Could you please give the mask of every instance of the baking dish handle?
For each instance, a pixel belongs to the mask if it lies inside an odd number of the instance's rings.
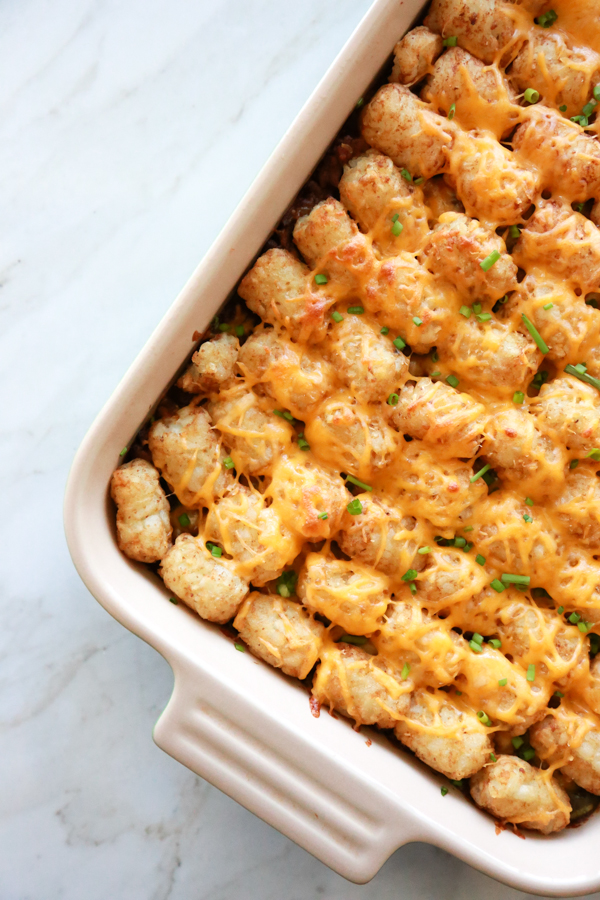
[[[366,782],[364,774],[334,760],[304,733],[296,732],[290,723],[280,723],[246,700],[235,703],[235,688],[213,678],[191,662],[175,667],[175,684],[172,696],[154,729],[154,740],[160,748],[230,796],[343,876],[360,884],[370,880],[394,851],[405,843],[425,838],[417,821],[401,813],[390,794],[373,782]],[[225,709],[236,709],[235,719],[224,713]]]

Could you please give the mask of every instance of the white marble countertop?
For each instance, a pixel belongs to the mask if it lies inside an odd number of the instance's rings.
[[[150,731],[171,690],[171,672],[159,655],[112,620],[88,594],[70,562],[62,531],[62,496],[69,463],[90,422],[232,211],[264,161],[369,4],[369,0],[304,0],[300,4],[273,0],[22,0],[0,5],[0,263],[1,471],[4,511],[0,560],[2,669],[1,686],[0,896],[2,900],[200,900],[340,898],[485,898],[499,900],[522,897],[432,847],[412,844],[397,852],[368,886],[353,886],[157,749]]]

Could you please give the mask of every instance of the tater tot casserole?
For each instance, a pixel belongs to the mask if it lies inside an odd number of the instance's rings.
[[[129,558],[150,565],[164,582],[173,603],[183,602],[204,619],[227,627],[237,646],[306,684],[312,695],[307,717],[325,707],[362,725],[376,726],[442,776],[441,793],[461,790],[500,824],[550,834],[593,812],[600,799],[600,124],[600,46],[586,25],[584,1],[551,5],[541,0],[433,0],[423,22],[398,41],[384,82],[358,101],[356,110],[219,317],[214,320],[174,386],[163,396],[111,477],[119,547]]]

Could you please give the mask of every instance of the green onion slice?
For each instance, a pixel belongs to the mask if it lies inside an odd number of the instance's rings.
[[[470,483],[473,483],[486,474],[491,468],[491,464],[487,463],[476,473],[470,478]]]
[[[454,375],[451,374],[446,377],[446,382],[451,386],[455,388],[457,387],[459,383],[460,383],[458,378]]]
[[[358,498],[355,498],[347,504],[347,511],[352,515],[358,515],[362,513],[363,509],[361,502]]]
[[[571,365],[567,365],[564,371],[568,374],[570,374],[576,377],[580,380],[593,386],[600,390],[600,379],[596,378],[578,370],[578,367]]]
[[[331,315],[332,319],[337,323],[342,322],[344,318],[342,314],[337,311],[334,310]]]
[[[348,313],[354,315],[360,315],[364,314],[364,307],[359,305],[355,306],[348,307]]]
[[[520,391],[516,391],[513,395],[512,399],[515,404],[519,405],[523,403],[524,401],[524,392]]]
[[[522,319],[526,327],[538,348],[543,354],[547,354],[549,352],[549,348],[530,319],[523,313],[522,315]]]
[[[321,273],[316,275],[315,276],[314,280],[316,284],[323,285],[328,283],[328,279],[326,275],[325,275]]]
[[[501,258],[501,254],[498,250],[494,250],[482,261],[480,263],[480,267],[486,272]]]

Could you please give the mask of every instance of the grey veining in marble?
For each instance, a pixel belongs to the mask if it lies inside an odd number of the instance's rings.
[[[62,495],[69,463],[89,424],[245,191],[277,141],[368,6],[368,0],[196,0],[5,0],[0,6],[0,466],[2,484],[0,730],[0,900],[232,900],[243,897],[264,900],[429,898],[507,900],[526,896],[499,885],[434,848],[413,844],[396,853],[369,886],[352,886],[157,749],[151,741],[151,727],[169,697],[172,674],[158,654],[116,624],[87,593],[70,563],[62,532]]]

